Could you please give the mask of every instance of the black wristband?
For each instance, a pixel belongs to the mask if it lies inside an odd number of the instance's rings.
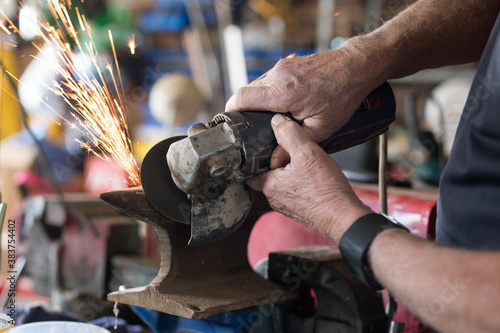
[[[350,226],[341,238],[339,244],[339,249],[350,271],[362,282],[373,289],[380,290],[384,288],[376,279],[368,262],[368,250],[374,238],[381,232],[387,229],[394,228],[399,228],[409,231],[405,227],[392,221],[384,215],[372,213],[361,217]]]

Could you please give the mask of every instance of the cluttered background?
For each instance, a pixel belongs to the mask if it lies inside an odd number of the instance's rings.
[[[130,0],[86,1],[34,0],[19,2],[4,0],[0,8],[1,79],[0,100],[0,158],[1,200],[4,219],[1,242],[1,281],[6,281],[0,296],[0,305],[6,308],[13,297],[9,296],[11,272],[15,271],[15,294],[18,322],[28,322],[36,317],[72,314],[81,321],[101,320],[113,314],[114,303],[106,299],[111,291],[148,285],[157,275],[161,259],[161,244],[153,227],[122,214],[98,199],[97,194],[140,185],[139,171],[142,159],[154,144],[168,137],[185,134],[190,125],[209,121],[216,114],[224,111],[225,102],[236,90],[263,75],[281,58],[302,56],[340,47],[346,38],[370,31],[406,8],[408,1],[348,0]],[[396,98],[396,121],[389,130],[388,181],[396,189],[394,215],[409,219],[421,236],[431,238],[436,191],[476,67],[470,64],[420,72],[409,77],[390,82]],[[330,245],[327,240],[276,213],[268,213],[256,225],[248,246],[248,256],[251,266],[256,267],[269,252],[310,244]],[[351,181],[359,185],[354,190],[368,202],[374,201],[370,186],[377,181],[378,153],[376,140],[338,153],[334,157]],[[130,330],[152,329],[137,312],[121,305],[121,325]],[[420,330],[420,322],[405,312],[406,331]],[[273,232],[281,234],[269,241],[264,236]]]

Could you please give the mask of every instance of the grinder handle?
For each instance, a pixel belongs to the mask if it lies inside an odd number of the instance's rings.
[[[386,81],[366,97],[348,122],[339,130],[327,139],[318,144],[329,154],[334,153],[365,142],[386,131],[395,118],[395,99],[390,85]],[[233,123],[246,125],[239,131],[244,146],[246,158],[245,165],[245,179],[269,171],[270,157],[277,144],[276,140],[271,127],[271,119],[277,113],[266,111],[235,111],[223,113],[225,116],[232,119]],[[284,114],[296,122],[290,113]]]
[[[389,84],[385,82],[365,98],[357,111],[355,111],[352,117],[342,128],[327,139],[319,143],[319,146],[323,148],[328,154],[331,154],[354,146],[365,142],[387,131],[389,126],[395,119],[395,100],[392,89]]]

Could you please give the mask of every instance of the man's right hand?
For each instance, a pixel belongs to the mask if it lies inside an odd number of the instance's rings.
[[[239,89],[229,100],[226,105],[226,111],[261,110],[286,113],[290,112],[296,120],[302,123],[303,128],[309,138],[316,142],[324,140],[343,126],[347,122],[366,96],[376,87],[378,82],[371,82],[366,79],[371,76],[364,71],[360,55],[343,48],[336,50],[328,51],[308,56],[281,59],[271,71],[265,77]]]
[[[285,113],[290,112],[295,119],[300,122],[307,136],[317,143],[326,139],[348,122],[365,97],[377,86],[379,82],[368,79],[372,76],[365,69],[364,57],[359,51],[346,48],[341,48],[308,56],[281,59],[271,71],[265,77],[239,89],[229,100],[226,105],[226,111],[258,110],[271,111]],[[284,150],[278,147],[273,154],[271,164],[272,169],[285,165],[289,160],[289,156]]]

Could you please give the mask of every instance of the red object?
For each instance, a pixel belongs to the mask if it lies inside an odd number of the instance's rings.
[[[435,237],[435,226],[436,214],[435,209],[437,198],[437,189],[423,190],[418,190],[391,188],[388,191],[388,214],[406,227],[414,234],[420,237],[434,239]],[[373,186],[363,185],[353,185],[353,190],[364,203],[376,212],[380,211],[379,206],[379,199],[378,192]]]
[[[117,164],[102,160],[102,159],[96,156],[89,156],[85,163],[84,178],[84,185],[86,192],[93,194],[97,194],[114,190],[126,189],[128,186],[126,180],[128,175]]]
[[[19,171],[15,173],[14,178],[15,183],[20,187],[24,187],[30,195],[41,194],[47,194],[52,192],[50,188],[42,177],[36,173],[32,171],[25,170],[23,171]]]
[[[253,267],[261,260],[268,257],[269,253],[298,247],[317,244],[324,245],[334,245],[326,237],[315,231],[306,227],[299,223],[277,212],[270,212],[263,215],[256,223],[250,235],[248,246],[248,256],[250,265]]]

